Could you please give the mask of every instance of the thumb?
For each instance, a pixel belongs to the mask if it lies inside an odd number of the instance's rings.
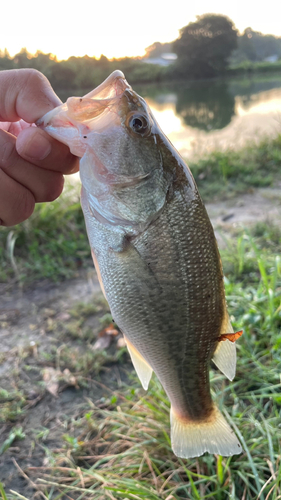
[[[9,70],[0,72],[0,121],[14,122],[22,119],[29,123],[35,122],[46,113],[55,107],[61,104],[60,100],[53,90],[49,82],[45,76],[37,70],[31,69],[20,69],[18,70]]]

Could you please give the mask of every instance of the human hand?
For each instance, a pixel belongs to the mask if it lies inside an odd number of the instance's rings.
[[[79,167],[78,158],[71,154],[68,147],[52,138],[44,131],[35,127],[34,123],[47,112],[62,103],[52,89],[47,79],[38,71],[30,69],[4,71],[0,71],[0,224],[7,226],[12,226],[25,220],[31,215],[37,202],[53,201],[61,194],[64,182],[63,174],[71,174],[78,171]]]

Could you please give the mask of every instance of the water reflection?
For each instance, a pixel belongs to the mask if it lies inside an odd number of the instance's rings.
[[[158,95],[148,90],[147,94],[152,95],[147,99],[160,125],[175,146],[187,159],[195,155],[200,155],[215,149],[239,148],[249,141],[257,142],[266,135],[274,136],[281,132],[281,78],[270,81],[268,78],[264,81],[245,80],[241,81],[219,83],[214,81],[202,82],[187,86],[174,86],[172,95],[170,89],[158,89]],[[167,96],[173,95],[172,100]]]
[[[235,100],[233,95],[228,91],[228,87],[226,83],[205,82],[199,86],[192,86],[180,88],[177,94],[176,112],[181,116],[186,124],[192,127],[207,131],[214,129],[221,129],[227,126],[234,114]]]

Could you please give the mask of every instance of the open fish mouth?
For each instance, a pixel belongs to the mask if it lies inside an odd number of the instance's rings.
[[[81,139],[87,139],[87,134],[93,130],[97,133],[101,132],[109,126],[120,125],[120,118],[117,111],[120,102],[126,90],[131,90],[130,86],[127,82],[124,75],[121,71],[116,70],[101,84],[91,92],[82,97],[69,97],[65,103],[50,111],[37,121],[36,125],[40,128],[42,128],[55,138],[69,146],[72,153],[78,156],[82,157],[85,151],[85,147],[81,143]],[[80,141],[80,147],[77,146]]]

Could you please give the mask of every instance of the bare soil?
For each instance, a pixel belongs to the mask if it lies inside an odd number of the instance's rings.
[[[98,405],[102,405],[112,392],[128,382],[127,374],[131,366],[125,354],[122,359],[122,363],[114,361],[114,354],[117,350],[117,337],[108,349],[108,359],[99,359],[93,349],[94,344],[108,312],[108,307],[102,297],[94,267],[80,271],[76,278],[59,284],[46,281],[42,281],[26,289],[12,287],[8,284],[0,284],[0,337],[1,341],[0,364],[0,389],[4,389],[8,393],[0,393],[0,416],[5,417],[0,425],[0,449],[13,428],[21,426],[26,438],[15,440],[0,457],[0,480],[3,484],[7,493],[12,489],[29,499],[41,497],[24,473],[28,474],[28,467],[38,467],[48,464],[50,460],[46,450],[62,449],[66,446],[64,436],[74,425],[75,420],[85,409],[88,398]],[[219,243],[223,245],[233,229],[239,225],[245,226],[261,221],[271,221],[280,225],[281,215],[281,190],[278,185],[275,189],[262,189],[241,196],[237,199],[207,205],[207,209],[214,226]],[[55,381],[53,388],[47,380],[50,368],[61,373],[61,378]],[[64,373],[65,368],[69,370],[68,375]],[[17,468],[16,463],[21,468],[22,472]],[[37,481],[33,474],[32,481]]]

